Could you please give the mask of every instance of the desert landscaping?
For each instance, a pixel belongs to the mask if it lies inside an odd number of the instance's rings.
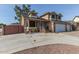
[[[77,54],[78,53],[79,55],[79,46],[70,45],[66,44],[48,44],[50,45],[40,46],[33,48],[27,49],[14,53],[15,54]]]

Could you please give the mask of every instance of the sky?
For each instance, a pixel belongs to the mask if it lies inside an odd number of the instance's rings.
[[[45,13],[46,12],[50,12],[54,11],[58,13],[62,13],[63,16],[62,19],[64,21],[74,20],[72,19],[76,16],[79,16],[79,4],[31,4],[31,8],[32,10],[36,10],[37,11],[39,16]],[[15,13],[14,9],[15,5],[13,4],[0,4],[0,23],[8,24],[15,23],[18,21],[16,20],[15,19],[14,16],[15,18]]]

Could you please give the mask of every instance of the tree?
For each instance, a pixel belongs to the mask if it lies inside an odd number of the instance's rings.
[[[21,8],[20,7],[16,5],[14,9],[16,14],[15,19],[19,21],[20,22],[22,12],[21,14]]]
[[[33,10],[29,13],[36,16],[38,13],[34,10]]]
[[[22,15],[27,14],[28,15],[30,11],[30,5],[24,5],[23,3],[22,8],[19,6],[17,5],[16,4],[14,9],[16,14],[15,19],[19,21],[20,23],[21,17]]]
[[[24,4],[23,3],[22,8],[19,6],[17,5],[16,4],[14,9],[16,14],[15,19],[19,21],[19,24],[21,20],[21,16],[25,16],[29,17],[30,14],[36,14],[37,16],[37,12],[35,10],[31,10],[31,6],[30,5],[26,5]]]
[[[28,14],[28,16],[31,10],[30,6],[31,7],[32,6],[23,4],[22,6],[23,10],[23,12]]]

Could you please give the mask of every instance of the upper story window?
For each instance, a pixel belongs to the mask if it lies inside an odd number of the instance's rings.
[[[55,18],[55,15],[52,15],[52,18]]]
[[[59,16],[58,19],[61,19],[61,16]]]

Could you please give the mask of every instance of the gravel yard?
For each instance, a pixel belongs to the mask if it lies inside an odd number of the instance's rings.
[[[39,46],[34,48],[28,49],[23,50],[15,53],[13,54],[79,54],[79,46],[70,45],[66,44],[49,44],[51,45]]]

